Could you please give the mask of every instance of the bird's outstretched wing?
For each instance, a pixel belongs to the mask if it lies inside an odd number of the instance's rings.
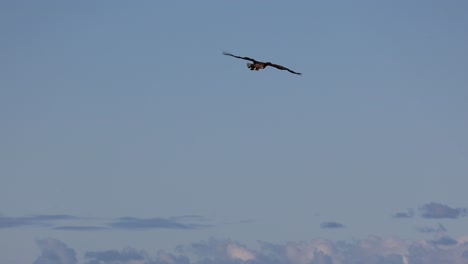
[[[299,73],[291,70],[283,66],[276,64],[270,63],[272,62],[269,62],[265,63],[265,66],[271,66],[281,70],[286,70],[294,74],[301,75],[303,74],[301,73]]]
[[[241,59],[248,60],[253,62],[257,62],[257,61],[251,58],[247,57],[242,57],[238,56],[225,52],[222,53],[225,55],[230,56]]]

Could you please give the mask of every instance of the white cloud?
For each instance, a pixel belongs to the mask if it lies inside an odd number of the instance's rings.
[[[292,264],[307,264],[311,262],[313,260],[314,256],[314,248],[309,245],[305,243],[293,243],[295,244],[290,244],[286,246],[286,253],[288,258]]]
[[[291,264],[308,264],[317,259],[322,255],[329,256],[333,264],[342,264],[342,257],[338,253],[335,247],[332,242],[327,240],[320,239],[312,242],[288,243],[285,247],[287,256]]]
[[[380,255],[385,257],[391,255],[399,255],[402,257],[403,263],[408,264],[408,259],[409,253],[408,248],[411,243],[407,241],[396,238],[382,238],[375,236],[369,236],[368,238],[360,241],[359,246],[362,250],[362,254],[366,256]]]
[[[158,251],[157,258],[157,260],[163,263],[172,264],[174,264],[176,261],[172,255],[163,251]]]
[[[50,238],[39,240],[38,239],[37,244],[41,251],[41,255],[35,260],[34,264],[76,264],[77,260],[75,251],[62,242],[58,240]]]
[[[238,259],[243,261],[254,260],[255,258],[255,254],[249,250],[242,246],[232,243],[227,246],[226,251],[229,257],[233,259]]]

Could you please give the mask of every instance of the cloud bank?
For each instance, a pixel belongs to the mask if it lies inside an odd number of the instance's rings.
[[[0,215],[0,229],[25,227],[48,228],[56,230],[73,231],[99,231],[116,229],[133,230],[156,229],[168,229],[191,230],[210,227],[214,225],[207,224],[207,219],[198,215],[190,215],[176,216],[165,218],[160,217],[146,218],[139,218],[130,216],[111,219],[107,219],[97,218],[87,218],[62,214],[64,215],[40,215],[13,217]],[[420,213],[420,217],[428,219],[457,219],[468,215],[468,208],[455,208],[442,204],[434,202],[430,202],[418,208]],[[324,222],[319,226],[323,229],[343,228],[346,226],[341,223],[335,222]],[[407,212],[398,212],[392,215],[393,218],[412,218],[414,215],[414,209],[407,209]],[[430,232],[430,229],[425,230],[421,228],[420,232]],[[243,223],[248,223],[254,220],[240,222]]]
[[[468,215],[468,208],[453,208],[447,205],[435,202],[431,202],[419,207],[420,217],[428,219],[444,219],[442,218],[451,219],[455,219],[463,217]],[[414,215],[414,210],[410,208],[405,212],[398,212],[392,215],[393,218],[412,218]]]
[[[468,210],[465,208],[452,208],[446,205],[433,202],[426,204],[419,208],[421,212],[421,216],[424,218],[430,218],[435,219],[446,218],[455,219],[464,216],[466,216]]]
[[[468,263],[468,240],[463,238],[457,239],[445,236],[435,240],[405,240],[397,238],[383,238],[375,236],[370,236],[364,239],[354,240],[350,242],[340,241],[335,242],[323,239],[279,244],[264,242],[258,242],[258,247],[253,249],[229,239],[213,239],[176,247],[173,253],[155,249],[156,254],[152,257],[147,251],[130,248],[125,248],[121,250],[89,251],[83,255],[84,264],[243,264],[372,264],[376,263],[383,264],[399,264],[420,263],[431,264],[450,263],[457,264]],[[47,239],[37,241],[42,253],[33,264],[77,264],[75,251],[67,246],[63,242],[53,239]]]
[[[150,218],[123,217],[114,219],[106,219],[107,223],[103,219],[78,217],[69,215],[38,215],[34,216],[28,216],[16,217],[0,216],[0,229],[27,227],[32,227],[48,228],[56,230],[75,231],[98,231],[116,229],[134,230],[153,229],[176,229],[189,230],[202,228],[212,226],[204,223],[206,219],[200,216],[192,215],[163,218],[160,217]],[[95,223],[92,225],[88,224],[91,222]],[[65,221],[67,224],[63,224]]]
[[[414,211],[413,209],[409,209],[405,212],[400,212],[396,213],[391,217],[396,218],[412,218],[414,215]]]
[[[35,215],[33,216],[12,217],[4,216],[0,216],[0,228],[12,228],[29,226],[34,227],[39,227],[50,226],[52,222],[56,221],[65,220],[69,220],[78,219],[78,217],[67,215]]]
[[[342,228],[346,227],[342,224],[337,222],[324,222],[320,224],[320,227],[323,229],[330,229]]]
[[[173,219],[157,218],[142,219],[131,217],[122,217],[116,221],[109,224],[110,227],[121,229],[150,229],[154,228],[177,229],[194,229],[199,228],[205,225],[196,224],[190,223],[192,224],[185,224]]]

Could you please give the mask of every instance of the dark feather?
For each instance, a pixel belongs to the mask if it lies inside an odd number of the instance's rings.
[[[271,66],[281,70],[286,70],[294,74],[301,75],[303,74],[296,72],[295,72],[283,66],[277,64],[273,64],[273,63],[268,62],[264,64],[266,65],[264,66]]]
[[[251,58],[247,57],[242,57],[238,56],[225,52],[223,52],[224,55],[231,56],[237,58],[251,61],[255,63],[256,61],[257,63],[257,61]]]

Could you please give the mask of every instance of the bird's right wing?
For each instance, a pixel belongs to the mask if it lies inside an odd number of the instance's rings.
[[[248,60],[253,62],[257,62],[257,61],[251,58],[247,57],[242,57],[238,56],[225,52],[222,53],[225,55],[230,56],[241,59]]]
[[[267,62],[266,65],[267,66],[271,66],[281,70],[286,70],[290,72],[291,73],[298,75],[302,75],[302,73],[296,72],[289,69],[285,67],[280,65]]]

